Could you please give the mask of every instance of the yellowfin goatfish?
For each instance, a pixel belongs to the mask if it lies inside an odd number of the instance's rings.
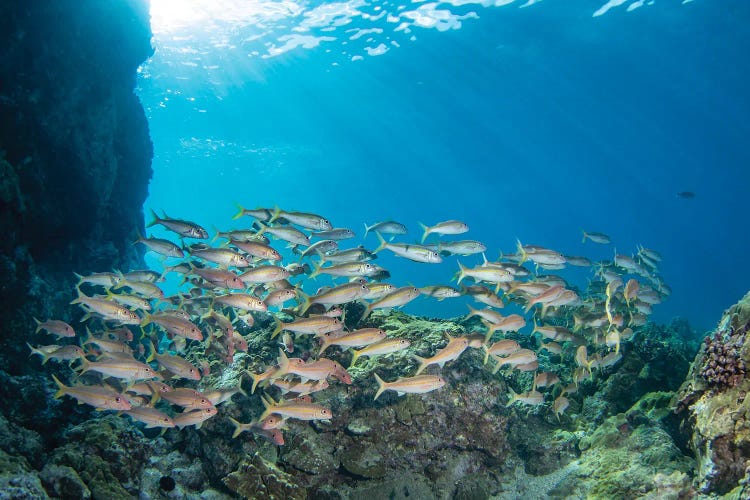
[[[602,244],[608,244],[611,242],[611,238],[607,235],[603,233],[597,232],[590,232],[582,231],[583,235],[582,243],[584,243],[588,239],[595,243]]]
[[[350,364],[350,368],[354,365],[359,357],[363,356],[370,357],[384,354],[388,354],[404,350],[410,347],[410,342],[405,339],[386,339],[370,345],[360,350],[352,350],[353,356]]]
[[[378,384],[378,389],[375,394],[374,401],[385,391],[389,390],[396,391],[399,396],[408,393],[412,393],[421,394],[433,391],[442,388],[446,382],[444,378],[440,376],[428,375],[420,375],[412,377],[407,377],[401,378],[393,382],[385,382],[374,372],[374,376]]]
[[[50,333],[60,337],[75,337],[76,334],[73,328],[66,322],[59,320],[47,320],[42,322],[36,318],[33,318],[37,326],[35,332],[36,334],[41,330],[45,330]]]
[[[184,237],[199,239],[208,239],[208,234],[206,230],[197,224],[189,221],[170,218],[164,212],[161,218],[153,210],[151,212],[153,219],[146,227],[151,227],[158,224]]]
[[[277,402],[269,397],[261,398],[266,408],[259,418],[261,420],[272,414],[280,415],[284,417],[302,420],[330,420],[333,416],[331,410],[320,405],[290,402]]]
[[[182,249],[169,240],[157,238],[145,238],[139,235],[135,243],[140,243],[145,245],[148,249],[165,257],[173,257],[180,258],[184,257],[184,253]]]
[[[418,223],[423,230],[423,234],[421,240],[423,244],[428,235],[433,233],[438,234],[456,235],[468,232],[469,228],[468,225],[463,222],[455,220],[450,220],[437,223],[433,226],[429,227],[421,223]]]
[[[268,222],[272,222],[279,218],[282,218],[293,224],[297,225],[306,229],[325,231],[331,230],[333,227],[328,219],[316,214],[303,212],[289,212],[276,208],[272,217]]]
[[[59,388],[54,397],[58,399],[64,395],[68,395],[78,400],[79,404],[84,403],[100,409],[115,410],[122,411],[131,409],[131,404],[125,396],[117,392],[111,388],[99,386],[86,386],[82,385],[74,386],[66,386],[56,377],[52,375],[53,379]]]
[[[368,227],[365,222],[365,232],[364,237],[366,237],[369,232],[377,232],[382,234],[386,234],[399,235],[407,234],[407,228],[402,224],[395,221],[390,220],[376,223]]]
[[[415,374],[417,375],[421,374],[424,369],[433,364],[437,364],[441,368],[448,362],[457,359],[468,347],[469,342],[466,337],[450,338],[450,339],[447,345],[443,348],[437,351],[435,355],[429,358],[424,358],[414,355],[413,358],[418,361],[419,365]]]
[[[381,236],[379,232],[375,232],[380,242],[379,247],[372,252],[376,254],[386,248],[398,256],[417,262],[428,263],[439,263],[443,260],[438,253],[426,247],[420,245],[400,244],[395,244],[389,243]]]

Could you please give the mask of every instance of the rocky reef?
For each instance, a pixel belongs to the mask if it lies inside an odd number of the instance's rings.
[[[0,226],[3,236],[0,248],[0,354],[3,368],[13,374],[28,371],[24,343],[18,341],[33,323],[32,317],[69,319],[74,277],[73,272],[85,273],[95,269],[136,268],[141,256],[131,244],[138,230],[143,230],[142,208],[151,175],[152,146],[143,107],[134,92],[136,69],[152,53],[148,6],[146,0],[29,2],[14,0],[4,3],[0,29],[0,43],[4,49],[0,64]]]
[[[746,498],[750,493],[750,404],[747,398],[750,382],[745,375],[745,369],[750,360],[750,293],[737,304],[726,311],[715,332],[706,338],[686,379],[675,398],[677,414],[680,418],[681,430],[697,460],[696,482],[701,492],[723,494],[730,498]]]

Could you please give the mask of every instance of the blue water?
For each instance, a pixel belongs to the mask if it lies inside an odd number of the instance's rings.
[[[153,0],[156,55],[142,68],[139,93],[148,113],[155,148],[154,175],[146,207],[222,229],[247,227],[249,220],[232,221],[237,202],[247,207],[280,205],[284,209],[316,212],[329,217],[335,226],[355,229],[361,239],[364,225],[392,217],[410,227],[409,242],[419,238],[418,220],[430,224],[447,219],[463,219],[472,229],[465,237],[484,241],[490,258],[514,250],[516,239],[571,254],[606,260],[615,252],[632,253],[640,243],[663,254],[661,273],[674,294],[653,310],[656,321],[683,315],[698,329],[712,328],[722,311],[746,292],[750,283],[747,193],[750,183],[750,95],[747,90],[750,6],[745,0],[662,0],[627,12],[630,0],[598,17],[591,16],[605,1],[546,0],[521,9],[522,1],[494,8],[480,5],[364,3],[334,4],[339,15],[321,18],[310,4],[254,2],[246,23],[189,19],[207,11],[206,2],[195,2],[192,13],[165,0]],[[391,271],[393,284],[447,284],[457,269],[456,256],[439,265],[416,264],[384,253],[377,262]],[[464,299],[439,302],[423,297],[406,307],[407,312],[447,317],[466,313]],[[311,48],[297,47],[275,56],[289,36],[327,37]],[[609,233],[614,245],[581,244],[581,229]],[[450,29],[413,26],[413,19],[429,25],[427,16],[443,18]],[[575,268],[561,274],[583,286],[590,272]],[[349,41],[358,29],[383,29]],[[479,256],[458,258],[466,265],[482,262]],[[225,14],[243,2],[222,2]],[[677,197],[680,191],[695,191],[695,199]],[[412,22],[408,32],[395,29],[404,21]],[[368,236],[367,247],[377,246],[375,236]],[[180,20],[182,27],[168,25],[170,19]],[[401,18],[390,23],[386,11]]]

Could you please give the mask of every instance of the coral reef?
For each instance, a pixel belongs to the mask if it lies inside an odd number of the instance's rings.
[[[689,374],[675,399],[676,412],[680,420],[681,429],[698,461],[696,481],[702,493],[727,495],[731,498],[746,498],[750,492],[747,488],[747,480],[750,467],[750,401],[747,397],[750,386],[750,380],[741,375],[750,360],[750,338],[747,333],[750,323],[750,293],[738,303],[725,312],[715,331],[705,341],[696,357]]]

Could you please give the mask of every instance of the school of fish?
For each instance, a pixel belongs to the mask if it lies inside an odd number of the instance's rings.
[[[334,227],[324,216],[275,208],[241,209],[236,216],[247,229],[217,231],[210,244],[208,231],[194,222],[154,215],[149,227],[160,225],[175,236],[171,239],[139,236],[136,243],[161,256],[164,271],[144,270],[105,272],[79,276],[73,303],[83,309],[82,327],[76,328],[58,319],[36,320],[36,330],[58,337],[60,343],[28,347],[43,363],[53,360],[74,365],[76,382],[68,386],[53,376],[58,388],[57,397],[68,396],[98,409],[118,411],[149,428],[196,427],[218,414],[218,407],[238,394],[251,398],[242,388],[242,375],[234,388],[217,389],[201,385],[213,365],[235,363],[235,353],[248,350],[248,341],[263,333],[253,326],[260,315],[271,315],[277,326],[266,341],[279,346],[277,362],[259,373],[247,369],[252,393],[262,386],[265,411],[247,424],[232,419],[235,437],[246,431],[278,445],[284,445],[282,430],[295,420],[332,420],[332,410],[315,402],[315,394],[335,384],[353,384],[348,369],[323,355],[333,349],[351,350],[350,368],[361,358],[409,352],[416,365],[412,376],[386,381],[374,372],[375,400],[387,391],[421,394],[440,389],[447,383],[439,370],[474,348],[493,374],[510,369],[533,373],[531,388],[517,393],[509,386],[508,404],[549,405],[558,420],[569,406],[568,396],[576,391],[581,381],[620,362],[623,342],[630,340],[647,321],[653,307],[672,293],[657,273],[661,255],[642,246],[632,255],[615,253],[611,261],[598,261],[516,241],[516,251],[489,262],[481,241],[444,239],[469,232],[468,224],[454,219],[423,226],[419,244],[400,241],[409,233],[405,225],[391,220],[365,226],[364,239],[372,232],[380,244],[372,250],[345,243],[357,237],[352,229]],[[416,355],[422,347],[366,324],[372,311],[404,306],[422,295],[438,301],[467,295],[483,307],[469,306],[468,317],[479,316],[482,328],[454,338],[446,333],[446,344],[428,357]],[[414,262],[450,266],[445,260],[456,255],[455,286],[440,284],[420,287],[389,284],[390,272],[372,261],[384,250]],[[556,274],[544,274],[567,266],[590,267],[593,276],[585,290],[578,290]],[[344,313],[354,301],[365,305],[354,329],[345,329]],[[180,276],[182,292],[168,297],[159,285],[169,275]],[[583,232],[583,241],[608,246],[611,238],[602,232]],[[312,342],[313,356],[291,357],[297,350],[295,344]],[[310,293],[314,280],[325,274],[333,284]],[[471,267],[456,259],[481,254],[482,263]],[[499,310],[515,304],[519,313],[503,315]]]

